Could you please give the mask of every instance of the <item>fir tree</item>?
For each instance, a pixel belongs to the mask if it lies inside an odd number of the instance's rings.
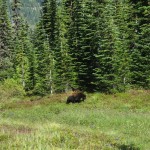
[[[32,91],[36,94],[44,94],[56,92],[63,92],[69,89],[69,84],[76,87],[77,86],[89,92],[98,91],[104,92],[125,91],[128,87],[133,85],[138,87],[149,88],[150,84],[150,75],[149,34],[149,0],[139,0],[141,1],[123,0],[118,1],[110,0],[94,0],[90,1],[86,0],[64,0],[60,1],[54,0],[46,0],[42,2],[42,15],[33,35],[30,38],[29,28],[27,24],[24,20],[20,12],[22,5],[20,0],[13,0],[12,5],[12,16],[11,20],[13,28],[13,37],[11,34],[11,29],[6,9],[7,9],[5,1],[0,1],[2,11],[0,13],[0,46],[1,64],[0,68],[1,74],[1,80],[10,76],[12,76],[21,82],[26,91]],[[11,73],[10,74],[11,66],[13,64],[15,74]],[[14,60],[11,63],[11,58]]]
[[[71,19],[68,34],[69,41],[68,39],[70,54],[72,58],[72,64],[74,68],[76,83],[79,87],[83,88],[84,90],[92,92],[94,89],[94,70],[96,66],[97,61],[95,55],[97,53],[97,49],[98,45],[96,41],[95,32],[96,34],[96,18],[95,20],[93,11],[95,11],[95,9],[94,2],[82,1],[67,1],[66,4]]]
[[[12,67],[12,29],[10,23],[10,22],[7,11],[7,6],[6,1],[2,0],[0,2],[0,11],[1,9],[0,14],[0,81],[4,80],[4,79],[12,77],[13,70]]]
[[[150,41],[149,38],[150,34],[149,23],[149,1],[147,0],[133,1],[131,0],[132,6],[133,7],[130,25],[130,27],[132,30],[132,40],[130,44],[131,46],[131,52],[132,60],[131,67],[132,77],[132,81],[131,83],[135,86],[146,88],[148,88],[150,84],[150,76],[149,78],[150,70],[150,55],[149,50],[150,44],[149,46]]]
[[[57,11],[56,15],[57,23],[56,25],[57,31],[56,49],[54,53],[55,61],[55,72],[54,81],[57,93],[58,92],[67,91],[69,88],[69,84],[72,84],[73,80],[73,70],[71,66],[71,58],[69,54],[69,49],[67,36],[68,30],[67,31],[68,25],[69,17],[66,10],[65,11],[64,1],[63,1],[57,4]]]
[[[13,30],[14,34],[13,35],[13,61],[15,72],[14,78],[20,82],[24,88],[25,89],[30,89],[29,85],[26,83],[29,83],[29,61],[28,54],[30,50],[31,47],[30,47],[28,35],[28,27],[27,23],[23,20],[21,15],[20,12],[21,6],[21,2],[18,0],[14,0],[12,3],[12,12]]]
[[[105,2],[99,3],[98,1],[97,5],[97,9],[98,8],[96,13],[97,19],[97,33],[98,41],[97,39],[98,45],[98,52],[96,55],[96,57],[98,60],[97,66],[95,70],[96,82],[95,81],[96,90],[104,92],[109,92],[113,89],[114,79],[113,57],[114,51],[114,43],[113,39],[112,26],[114,26],[114,18],[113,20],[114,15],[114,11],[115,11],[112,4],[109,2]]]
[[[128,1],[110,1],[106,2],[97,4],[98,8],[97,15],[99,15],[98,17],[97,32],[99,39],[98,38],[99,43],[99,47],[98,54],[95,56],[97,57],[99,61],[98,66],[95,71],[97,71],[95,73],[97,80],[95,83],[98,90],[106,92],[125,91],[125,89],[129,86],[130,82],[130,64],[131,60],[129,50],[129,40],[130,42],[129,34],[128,21],[129,19],[130,7],[127,2]]]
[[[65,37],[67,33],[67,19],[68,21],[67,15],[64,9],[64,3],[62,2],[59,3],[55,0],[48,0],[43,2],[43,6],[42,13],[41,22],[40,26],[42,26],[43,33],[44,31],[47,37],[47,41],[49,42],[48,52],[50,56],[49,61],[50,61],[49,66],[51,77],[50,75],[51,81],[51,88],[53,92],[61,92],[67,90],[67,89],[72,77],[71,76],[72,73],[71,73],[70,61],[70,57],[68,53],[67,39]]]
[[[129,33],[128,23],[130,11],[131,8],[127,2],[128,1],[118,1],[113,4],[114,7],[115,5],[114,22],[112,26],[113,39],[114,45],[114,46],[113,65],[115,77],[114,79],[113,90],[120,91],[125,91],[128,86],[129,86],[130,82],[130,75],[131,75],[130,71],[130,67],[131,59],[129,51],[129,40],[130,42]]]
[[[46,34],[42,24],[42,22],[40,22],[35,31],[33,36],[34,38],[33,42],[35,51],[35,82],[34,93],[37,94],[43,95],[49,93],[53,93],[52,73],[53,69],[53,57],[51,52],[50,49],[48,35]]]

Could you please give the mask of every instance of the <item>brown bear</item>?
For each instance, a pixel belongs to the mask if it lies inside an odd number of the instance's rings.
[[[73,103],[80,103],[80,102],[85,100],[86,99],[86,95],[81,91],[78,89],[73,88],[71,87],[73,92],[67,99],[66,104]]]

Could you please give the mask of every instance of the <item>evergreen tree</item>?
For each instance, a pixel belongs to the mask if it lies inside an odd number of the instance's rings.
[[[47,93],[53,93],[53,84],[52,80],[53,64],[53,56],[50,50],[48,35],[45,32],[44,28],[42,24],[42,22],[40,22],[36,29],[34,33],[34,37],[33,41],[35,52],[35,82],[34,93],[37,94],[43,95]]]
[[[95,70],[96,82],[95,81],[96,90],[104,92],[109,92],[113,89],[114,79],[113,57],[114,53],[114,41],[113,36],[112,29],[114,26],[114,12],[115,10],[112,4],[113,3],[102,1],[104,2],[97,2],[97,10],[96,14],[97,18],[97,33],[98,41],[97,39],[98,45],[98,52],[96,55],[96,57],[98,60],[97,66]]]
[[[131,0],[122,0],[118,1],[110,0],[91,0],[64,0],[60,1],[54,0],[46,0],[42,1],[42,15],[39,22],[36,27],[33,34],[29,31],[29,27],[21,13],[22,7],[21,0],[13,0],[11,5],[12,9],[11,13],[12,15],[11,20],[13,29],[12,30],[7,12],[6,1],[0,0],[0,9],[2,10],[0,13],[0,72],[1,80],[12,76],[20,82],[26,91],[44,95],[44,94],[56,92],[63,92],[69,90],[69,84],[75,87],[77,86],[89,92],[97,91],[108,92],[124,91],[131,85],[144,88],[149,88],[150,84],[150,74],[149,35],[150,31],[149,18],[149,0],[144,0],[135,1]],[[13,65],[14,71],[12,74],[12,66]]]
[[[65,89],[65,83],[68,83],[64,80],[66,79],[65,76],[63,68],[63,61],[64,63],[63,53],[65,53],[64,44],[65,44],[63,40],[63,28],[61,30],[61,27],[63,27],[63,21],[60,17],[62,17],[63,18],[61,10],[62,4],[61,2],[59,3],[58,4],[56,0],[51,0],[50,5],[51,8],[54,8],[50,14],[51,15],[50,26],[49,26],[51,30],[50,33],[53,37],[51,36],[49,40],[51,41],[50,45],[53,52],[54,60],[54,68],[55,68],[53,73],[54,77],[53,75],[54,86],[55,92],[63,92]]]
[[[69,17],[66,10],[65,9],[65,2],[63,1],[59,3],[57,3],[57,11],[56,16],[57,22],[56,26],[57,30],[57,35],[56,42],[57,44],[56,49],[54,53],[55,61],[55,72],[54,81],[56,89],[56,93],[57,92],[67,91],[69,88],[69,84],[72,84],[73,80],[73,70],[71,64],[71,58],[69,54],[69,49],[67,36],[68,30],[67,31],[68,25]]]
[[[13,58],[15,73],[14,78],[20,82],[24,88],[24,89],[28,90],[30,89],[29,84],[30,83],[29,78],[30,80],[29,73],[30,75],[29,68],[29,51],[31,50],[31,46],[29,41],[28,32],[28,27],[27,23],[23,20],[21,15],[20,12],[21,6],[21,2],[18,0],[14,0],[12,3],[12,12],[13,30],[14,34],[13,35],[13,54],[14,52]]]
[[[150,44],[149,46],[150,41],[149,38],[150,34],[149,15],[150,17],[149,10],[149,1],[147,0],[134,1],[130,0],[130,1],[132,4],[133,9],[131,14],[132,14],[131,18],[130,27],[132,30],[132,39],[130,45],[131,45],[130,47],[132,59],[131,68],[132,75],[132,79],[131,83],[135,86],[146,88],[148,88],[150,84],[150,76],[149,78],[150,70],[150,55],[149,50]]]
[[[98,8],[97,11],[98,18],[97,31],[99,44],[99,48],[98,53],[96,56],[97,57],[99,61],[98,66],[95,70],[95,75],[97,79],[96,84],[97,89],[101,91],[108,92],[123,91],[129,86],[130,80],[130,64],[131,60],[129,50],[129,40],[130,42],[129,34],[128,21],[129,19],[130,7],[127,1],[114,1],[110,0],[110,1],[96,4]]]
[[[80,87],[87,91],[93,92],[94,88],[94,70],[96,66],[97,62],[95,55],[97,53],[97,49],[98,45],[96,41],[95,32],[96,34],[96,24],[93,11],[95,11],[94,1],[91,2],[87,1],[66,1],[66,6],[68,10],[68,14],[70,14],[71,21],[70,22],[68,34],[68,40],[70,52],[70,54],[72,58],[72,63],[74,70],[76,84]]]
[[[98,46],[99,48],[98,42],[97,29],[96,31],[97,25],[97,18],[95,15],[96,9],[97,9],[95,4],[97,3],[94,1],[83,1],[82,4],[82,10],[83,12],[81,20],[81,24],[79,28],[81,33],[80,41],[81,47],[81,52],[79,52],[79,57],[81,56],[81,58],[79,58],[80,63],[80,68],[78,76],[79,78],[79,85],[85,89],[86,91],[93,92],[95,89],[94,83],[95,81],[94,71],[97,66],[97,62],[98,62],[95,56],[98,52]]]
[[[5,0],[1,0],[0,3],[0,11],[1,9],[0,14],[0,81],[1,81],[9,77],[9,78],[12,77],[12,71],[13,73],[12,64],[12,31],[9,18],[8,16],[7,9],[6,1]]]
[[[55,32],[56,22],[56,17],[55,13],[56,13],[55,1],[45,0],[42,4],[42,15],[39,23],[36,30],[35,29],[35,33],[34,37],[35,37],[34,43],[36,59],[36,68],[35,72],[36,80],[35,92],[38,94],[40,94],[53,93],[55,89],[54,85],[54,74],[55,76],[54,68],[55,62],[54,55],[54,51],[56,48],[56,36]]]
[[[70,82],[72,77],[71,76],[70,57],[68,53],[67,39],[65,37],[67,33],[67,19],[68,21],[67,15],[64,9],[63,10],[64,4],[62,0],[62,2],[58,2],[55,0],[48,0],[43,2],[43,7],[42,12],[41,23],[39,26],[40,30],[47,36],[48,46],[49,62],[51,62],[47,64],[49,64],[50,75],[51,83],[51,93],[54,92],[60,92],[64,91],[68,89],[68,85]],[[43,41],[42,38],[41,41]]]
[[[114,90],[119,91],[125,91],[128,86],[129,86],[130,82],[130,75],[131,75],[130,71],[130,67],[131,59],[129,51],[129,40],[130,42],[129,33],[128,23],[130,11],[131,9],[127,1],[122,0],[114,3],[113,6],[115,6],[114,21],[113,25],[112,26],[113,40],[114,46],[113,65],[115,77],[113,86]]]

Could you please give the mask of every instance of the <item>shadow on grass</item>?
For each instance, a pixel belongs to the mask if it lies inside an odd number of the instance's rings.
[[[117,145],[117,148],[120,150],[140,150],[140,148],[136,147],[132,144],[131,145],[127,145],[123,144],[124,145]]]

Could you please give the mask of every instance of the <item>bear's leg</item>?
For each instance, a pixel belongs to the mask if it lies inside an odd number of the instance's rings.
[[[70,101],[70,97],[68,97],[66,103],[67,104],[68,104],[72,101]]]
[[[74,103],[75,101],[75,100],[74,96],[69,96],[67,99],[66,105],[67,104],[71,103],[70,102]]]

